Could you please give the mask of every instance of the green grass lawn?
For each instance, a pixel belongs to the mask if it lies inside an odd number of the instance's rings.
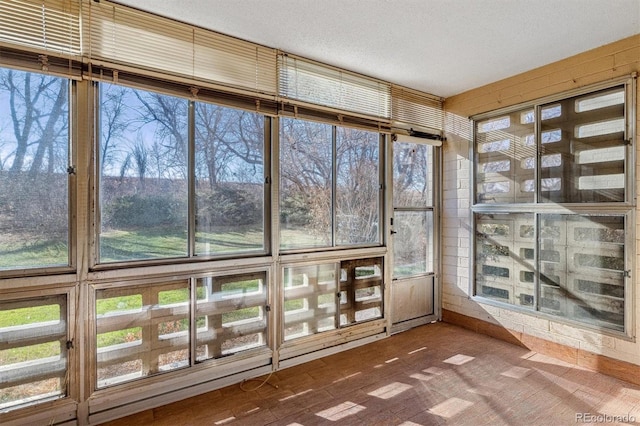
[[[33,324],[55,321],[60,321],[60,305],[56,304],[38,306],[27,308],[22,308],[5,310],[0,313],[0,328],[26,326]],[[0,350],[0,365],[4,365],[59,355],[61,352],[61,341],[55,341],[5,350]]]
[[[187,234],[166,227],[132,231],[111,231],[102,233],[100,239],[101,261],[108,262],[186,256]],[[67,245],[53,241],[42,241],[35,244],[17,246],[0,242],[0,270],[68,264]],[[254,229],[238,230],[236,226],[232,231],[221,228],[214,233],[197,233],[196,249],[200,253],[211,253],[239,252],[263,249],[263,231]],[[53,303],[49,305],[0,311],[0,328],[22,326],[50,321],[60,321],[60,305]],[[0,351],[0,364],[5,364],[32,360],[62,354],[61,342],[55,341],[36,345]],[[141,309],[143,305],[142,295],[138,294],[110,297],[107,290],[102,298],[98,292],[95,308],[97,315]],[[138,340],[142,332],[142,327],[132,327],[125,329],[97,335],[98,348]],[[228,296],[260,291],[259,280],[240,281],[222,284],[222,291]],[[160,291],[158,303],[164,305],[189,302],[190,297],[189,288]],[[225,323],[257,317],[261,314],[259,307],[239,309],[222,315]],[[159,334],[189,330],[189,319],[185,318],[159,324]],[[285,231],[289,241],[304,241],[308,237],[296,231]],[[287,301],[286,310],[298,308],[300,301]],[[200,285],[197,289],[198,300],[204,298],[206,289]],[[203,327],[207,320],[200,316],[197,320],[197,327]]]
[[[101,262],[115,262],[135,260],[183,257],[187,256],[188,240],[186,230],[164,227],[133,230],[110,230],[101,233],[99,241]],[[48,240],[40,238],[36,241],[31,237],[27,236],[6,242],[0,241],[0,270],[61,266],[69,265],[68,252],[68,244],[60,239]],[[262,229],[221,227],[209,233],[198,232],[196,236],[196,254],[201,255],[233,253],[262,250],[264,246],[264,237]]]
[[[68,244],[59,240],[52,241],[25,242],[10,242],[4,243],[0,241],[0,270],[58,266],[65,266],[69,264],[68,255]]]
[[[188,239],[186,229],[162,228],[152,228],[137,230],[114,230],[102,232],[100,236],[100,262],[109,262],[160,258],[181,257],[187,256]],[[197,232],[196,237],[196,255],[204,255],[243,252],[260,250],[264,249],[264,238],[263,231],[258,229],[231,227],[217,229],[211,233]]]

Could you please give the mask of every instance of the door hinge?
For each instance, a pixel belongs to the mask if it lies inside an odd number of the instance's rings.
[[[66,346],[67,350],[73,349],[74,347],[73,339],[71,340],[70,340],[66,342]]]
[[[624,277],[629,278],[631,278],[631,270],[629,269],[630,270],[625,270],[624,273]]]
[[[74,166],[69,166],[67,169],[67,173],[70,175],[75,175],[76,173],[76,167]]]

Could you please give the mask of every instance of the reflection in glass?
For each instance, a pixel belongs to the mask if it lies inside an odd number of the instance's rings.
[[[197,333],[196,342],[196,361],[199,362],[231,355],[240,352],[262,347],[267,344],[267,316],[264,308],[267,303],[267,288],[265,284],[266,275],[263,271],[258,273],[226,276],[206,277],[198,279],[196,291],[197,295],[196,322]]]
[[[516,305],[534,308],[535,282],[535,274],[534,263],[536,246],[535,239],[534,216],[530,214],[475,214],[476,237],[475,242],[475,260],[476,267],[475,276],[476,294],[485,297]]]
[[[340,314],[340,325],[345,326],[382,317],[382,279],[383,275],[382,258],[372,258],[342,261],[340,265],[340,290],[339,294]]]
[[[281,118],[280,148],[280,243],[282,248],[298,248],[332,246],[332,184],[333,180],[332,139],[332,126],[308,121],[286,118]]]
[[[541,182],[558,182],[551,185],[542,186],[542,202],[554,203],[617,202],[624,201],[625,185],[625,122],[624,89],[616,88],[562,100],[559,112],[549,124],[543,119],[541,123],[542,140],[546,155],[559,155],[563,160],[551,167],[546,167],[541,170]],[[542,107],[542,114],[550,107]]]
[[[188,131],[188,101],[182,98],[105,83],[100,83],[100,164],[100,225],[99,246],[101,262],[108,262],[158,258],[187,256],[188,168],[187,141]]]
[[[623,216],[540,214],[541,250],[540,268],[541,290],[540,309],[548,313],[569,318],[590,324],[599,324],[619,330],[624,330],[624,259],[625,225]]]
[[[337,263],[332,263],[316,265],[289,267],[283,269],[284,309],[284,339],[289,340],[322,332],[336,329],[336,295],[338,283],[337,276]]]
[[[379,163],[379,134],[367,131],[338,127],[336,131],[336,163],[337,171],[336,194],[336,245],[376,244],[380,239],[378,228],[380,206]]]
[[[164,284],[105,289],[96,291],[95,313],[96,317],[96,331],[97,387],[100,388],[166,372],[189,366],[190,356],[189,344],[190,310],[190,294],[187,280]]]
[[[230,253],[264,249],[264,117],[259,114],[198,102],[195,105],[195,133],[196,255]]]
[[[67,79],[27,72],[0,68],[0,231],[0,270],[35,268],[69,265],[69,172],[69,121],[70,83]]]
[[[394,214],[394,229],[396,232],[394,239],[394,269],[393,274],[395,278],[403,276],[410,276],[425,273],[433,272],[433,211],[396,211]]]
[[[393,153],[393,168],[394,178],[393,199],[394,207],[398,208],[407,207],[423,207],[432,206],[433,202],[433,196],[432,192],[433,188],[432,176],[433,160],[433,147],[425,144],[405,143],[394,143]]]
[[[475,137],[476,147],[475,154],[477,166],[475,179],[476,187],[476,203],[511,203],[532,202],[534,198],[534,190],[528,182],[533,182],[536,163],[536,150],[534,134],[535,127],[532,110],[520,110],[512,113],[507,116],[476,123],[476,132]]]

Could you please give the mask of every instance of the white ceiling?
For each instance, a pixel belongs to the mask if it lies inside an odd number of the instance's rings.
[[[117,0],[124,4],[247,40],[440,96],[446,97],[508,77],[629,36],[640,33],[640,0],[317,0]]]

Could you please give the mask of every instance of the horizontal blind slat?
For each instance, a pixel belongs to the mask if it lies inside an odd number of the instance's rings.
[[[407,124],[431,128],[439,130],[443,130],[443,126],[444,116],[442,102],[440,98],[435,97],[406,88],[398,86],[393,86],[391,90],[392,103],[391,108],[391,116],[392,120]]]
[[[270,49],[245,41],[171,20],[103,1],[99,3],[90,3],[88,14],[91,23],[87,33],[90,39],[90,50],[89,57],[115,63],[134,66],[166,73],[180,75],[241,88],[248,88],[259,92],[275,94],[276,88],[276,55],[274,49]]]
[[[288,55],[282,54],[278,58],[278,92],[280,96],[301,101],[377,117],[389,118],[391,97],[390,84],[349,72]]]
[[[0,0],[0,40],[5,42],[60,54],[77,56],[81,55],[80,36],[80,3],[72,0],[43,0],[39,1],[17,0]]]

